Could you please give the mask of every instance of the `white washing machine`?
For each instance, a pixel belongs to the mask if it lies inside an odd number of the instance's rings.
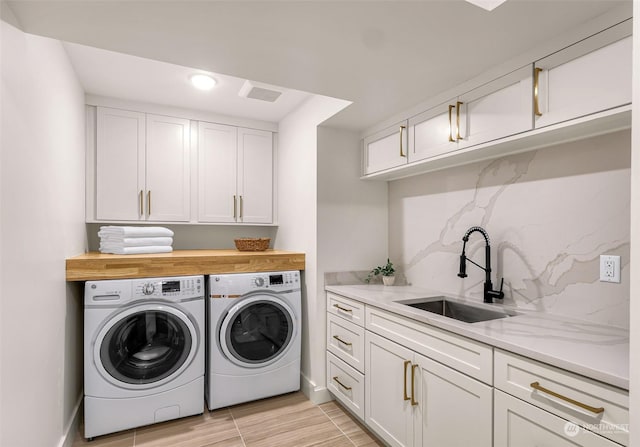
[[[181,277],[93,281],[85,283],[84,360],[84,393],[85,438],[89,438],[126,429],[196,414],[204,412],[205,324],[204,276],[186,276]]]
[[[207,304],[208,334],[206,395],[209,409],[214,409],[294,391],[300,390],[301,318],[301,280],[299,271],[213,275],[208,277],[207,286],[208,295]]]

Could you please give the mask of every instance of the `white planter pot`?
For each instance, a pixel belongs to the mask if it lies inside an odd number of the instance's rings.
[[[383,284],[386,286],[391,286],[394,284],[395,280],[395,276],[382,276]]]

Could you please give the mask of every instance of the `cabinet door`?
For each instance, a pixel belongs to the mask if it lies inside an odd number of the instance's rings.
[[[457,105],[456,99],[447,102],[426,111],[410,119],[408,123],[409,127],[409,162],[430,158],[456,150],[458,146],[457,142],[459,129],[456,123],[460,121],[460,111]]]
[[[145,124],[145,114],[109,108],[97,107],[96,151],[96,220],[107,220],[136,221],[144,218],[144,214],[142,201],[144,192]]]
[[[417,396],[417,404],[414,412],[416,432],[416,445],[422,446],[473,447],[492,447],[492,412],[493,404],[491,387],[417,353],[412,366],[412,381],[417,384],[414,392]]]
[[[631,103],[632,71],[632,53],[631,20],[628,20],[545,58],[535,63],[535,70],[542,70],[534,74],[537,79],[537,100],[539,113],[536,114],[535,127],[538,128]]]
[[[221,125],[203,122],[199,122],[198,141],[198,156],[199,174],[198,178],[199,194],[198,221],[203,222],[235,222],[237,215],[237,127]]]
[[[533,85],[532,66],[528,66],[501,77],[460,97],[457,103],[461,109],[460,132],[462,138],[458,142],[458,149],[476,145],[512,135],[532,129],[533,125],[532,85]]]
[[[366,330],[365,337],[365,421],[367,425],[391,446],[414,446],[414,432],[413,409],[410,398],[411,388],[410,377],[413,355],[412,351]]]
[[[239,128],[238,133],[238,193],[239,198],[238,221],[248,223],[271,223],[273,219],[273,138],[272,132]]]
[[[178,118],[147,114],[147,139],[146,159],[147,221],[189,221],[190,217],[190,124],[189,120]]]
[[[565,447],[615,447],[619,445],[568,421],[520,400],[498,390],[494,390],[494,447],[537,447],[542,446]]]
[[[399,166],[403,165],[407,163],[407,121],[399,123],[364,139],[364,175]]]

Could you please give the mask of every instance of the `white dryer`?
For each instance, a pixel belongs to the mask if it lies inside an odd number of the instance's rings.
[[[85,284],[84,360],[84,393],[85,437],[89,439],[99,435],[200,413],[204,411],[205,308],[203,276],[92,281]]]
[[[299,271],[213,275],[208,277],[207,300],[208,336],[206,394],[209,410],[294,391],[300,390],[301,318],[301,280]]]

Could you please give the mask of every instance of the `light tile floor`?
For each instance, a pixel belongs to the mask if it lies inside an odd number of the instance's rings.
[[[322,447],[370,447],[383,445],[359,422],[342,407],[334,401],[317,406],[310,402],[301,392],[297,392],[209,412],[206,408],[204,414],[139,428],[110,435],[100,436],[88,443],[79,431],[72,447],[86,446],[99,447],[171,447],[175,446],[186,447],[303,447],[307,446]]]

